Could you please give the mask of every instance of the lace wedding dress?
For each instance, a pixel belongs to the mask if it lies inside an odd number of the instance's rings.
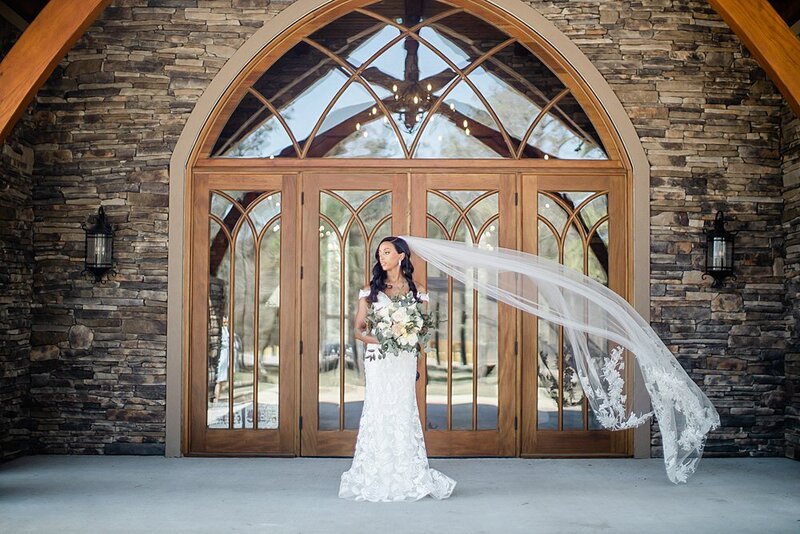
[[[365,356],[365,370],[366,392],[352,467],[341,475],[339,497],[359,501],[416,501],[428,495],[442,500],[450,496],[456,484],[454,480],[429,466],[415,393],[416,354],[409,353],[379,357],[380,348],[379,344],[368,344]],[[373,306],[381,307],[391,303],[390,298],[381,291]],[[366,297],[370,291],[361,289],[358,298]],[[421,299],[427,301],[428,295],[420,292]]]

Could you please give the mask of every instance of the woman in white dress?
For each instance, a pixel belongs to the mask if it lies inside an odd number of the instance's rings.
[[[454,480],[429,466],[415,392],[419,351],[415,351],[413,355],[379,357],[380,347],[372,332],[367,332],[365,319],[370,305],[380,307],[390,304],[392,298],[411,291],[423,302],[428,302],[428,295],[413,282],[413,266],[410,260],[411,254],[407,244],[402,238],[388,237],[382,240],[375,254],[376,261],[370,285],[360,291],[355,323],[356,338],[366,343],[365,366],[366,391],[352,467],[341,475],[339,497],[360,501],[386,502],[399,501],[416,501],[428,495],[441,500],[450,496],[456,484]]]

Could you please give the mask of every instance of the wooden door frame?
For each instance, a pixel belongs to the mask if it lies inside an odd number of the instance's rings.
[[[604,430],[580,431],[560,430],[556,431],[548,430],[539,431],[537,427],[538,397],[538,319],[528,314],[523,314],[521,341],[523,347],[521,362],[521,388],[520,403],[523,407],[520,430],[520,457],[545,457],[630,456],[633,451],[633,430],[612,431]],[[627,243],[629,214],[626,208],[626,175],[622,173],[606,173],[598,176],[552,175],[532,173],[521,174],[522,202],[520,212],[524,206],[534,218],[538,218],[538,194],[539,190],[584,191],[603,189],[608,190],[609,242],[609,287],[625,298],[629,290],[630,268],[629,256],[630,248]],[[522,250],[526,252],[538,251],[538,223],[527,232],[522,231]],[[624,356],[626,384],[634,385],[634,366],[630,354],[626,351]],[[634,396],[630,387],[626,406],[631,409]]]
[[[505,165],[495,165],[500,162],[481,160],[473,161],[467,160],[447,161],[447,165],[433,167],[432,162],[427,161],[427,172],[419,172],[421,165],[408,165],[409,161],[392,161],[380,160],[383,165],[369,164],[355,172],[348,168],[351,161],[338,161],[317,165],[318,169],[304,172],[299,171],[308,161],[285,162],[277,166],[273,164],[236,167],[226,160],[223,165],[209,165],[194,171],[192,211],[193,245],[186,251],[192,258],[192,271],[189,279],[193,289],[205,275],[199,271],[207,267],[207,247],[198,247],[197,240],[206,226],[200,224],[199,233],[194,223],[208,200],[208,191],[213,188],[225,188],[242,189],[263,187],[265,177],[281,176],[282,182],[281,188],[285,193],[283,207],[288,210],[294,204],[294,229],[284,228],[286,239],[282,239],[282,253],[291,267],[284,268],[281,277],[282,288],[291,288],[282,292],[282,298],[290,298],[290,292],[294,294],[292,304],[283,309],[291,309],[300,299],[302,281],[295,275],[301,270],[301,247],[288,247],[289,242],[302,243],[302,249],[309,247],[302,239],[302,217],[312,211],[306,206],[301,207],[301,195],[306,191],[309,176],[324,176],[349,177],[362,188],[364,178],[380,174],[396,176],[402,186],[394,191],[393,202],[398,201],[402,195],[413,205],[420,203],[424,206],[424,199],[415,197],[427,187],[415,187],[413,177],[421,177],[443,188],[452,187],[452,182],[448,183],[448,175],[456,174],[460,176],[467,174],[494,173],[505,171]],[[561,161],[557,166],[545,169],[533,164],[529,170],[518,162],[515,169],[503,174],[511,176],[514,183],[514,192],[525,196],[526,192],[522,186],[523,176],[534,175],[547,179],[559,178],[561,186],[565,175],[569,176],[574,185],[565,189],[580,189],[582,183],[595,183],[598,178],[613,177],[621,194],[616,195],[610,200],[609,211],[613,210],[611,202],[623,213],[627,213],[626,185],[628,173],[618,164],[611,165],[607,162],[594,168],[575,166],[573,162]],[[291,436],[280,440],[285,445],[286,438],[293,442],[293,451],[283,453],[267,452],[219,447],[215,453],[193,447],[198,442],[196,432],[203,422],[192,418],[192,397],[198,394],[198,386],[187,379],[190,387],[186,387],[187,425],[186,439],[193,444],[185,449],[187,455],[249,455],[290,456],[299,455],[304,450],[298,423],[301,412],[300,393],[306,386],[301,383],[301,365],[297,365],[288,373],[292,375],[288,383],[294,384],[294,397],[286,406],[292,413],[285,415],[281,409],[281,421],[293,421]],[[513,399],[514,413],[520,424],[512,452],[505,449],[498,455],[531,456],[523,453],[523,403],[522,392],[525,376],[522,363],[515,366],[515,372]],[[291,321],[293,334],[286,339],[287,347],[281,341],[281,349],[283,354],[298,354],[301,336],[300,327],[307,319],[302,310],[282,314],[282,321]],[[516,247],[523,247],[521,212],[520,206],[511,206]],[[198,324],[190,324],[188,335],[190,351],[195,354],[204,350],[205,338],[201,341],[191,333],[199,330]],[[423,383],[421,379],[417,392],[421,416],[423,421],[426,408]],[[410,220],[411,227],[402,228],[395,234],[425,235],[415,224],[413,216]],[[197,291],[187,291],[191,297],[190,310],[203,305]],[[482,451],[470,450],[469,446],[458,443],[456,448],[465,455],[480,456]],[[630,456],[632,432],[628,431],[626,436],[623,455]],[[617,243],[625,252],[620,252],[625,258],[630,257],[630,243]],[[195,367],[186,371],[197,373],[198,359],[189,357],[186,363]],[[519,332],[525,332],[521,328],[523,315],[517,312],[514,323]],[[438,445],[433,432],[430,437],[425,436],[434,450]],[[342,454],[332,450],[324,449],[317,453],[323,455]],[[626,298],[631,282],[628,275],[624,283]],[[627,365],[627,379],[632,380],[633,366]],[[625,272],[630,273],[630,265],[626,258]],[[520,346],[524,346],[525,340],[520,333]],[[305,448],[314,446],[313,442],[306,441]],[[554,454],[539,454],[533,456],[559,456]],[[576,456],[591,456],[583,451]],[[332,448],[341,451],[341,443]],[[604,452],[601,456],[614,456]],[[346,180],[337,184],[348,184]],[[302,250],[307,258],[308,251]]]
[[[281,242],[280,305],[282,310],[291,309],[299,290],[299,281],[296,276],[299,254],[294,245],[299,237],[298,182],[295,175],[274,173],[257,176],[231,176],[227,173],[209,173],[197,172],[194,177],[192,216],[192,245],[187,252],[191,258],[191,279],[189,321],[190,354],[188,359],[187,432],[186,456],[243,456],[247,455],[294,456],[296,437],[297,374],[296,353],[299,324],[295,313],[282,313],[279,326],[280,338],[279,383],[293,386],[279,388],[279,429],[207,429],[208,369],[208,317],[209,251],[208,216],[210,209],[210,191],[215,190],[279,190],[281,194]],[[199,399],[203,399],[203,406],[198,406]]]
[[[427,381],[427,365],[422,366],[424,370],[417,385],[417,395],[420,415],[429,456],[517,456],[516,353],[510,339],[515,339],[517,312],[511,307],[500,303],[498,318],[500,327],[498,349],[498,357],[506,356],[503,364],[498,360],[498,425],[496,430],[428,430],[427,425],[427,405],[425,385]],[[498,209],[501,246],[516,247],[518,223],[516,172],[466,172],[462,170],[454,172],[438,168],[435,172],[411,173],[411,235],[427,236],[427,193],[429,189],[454,190],[487,189],[493,181],[498,185]],[[422,272],[423,264],[418,258],[414,263],[416,272]],[[493,438],[481,441],[480,437]]]
[[[407,224],[401,214],[408,209],[409,196],[407,174],[391,170],[384,172],[305,172],[302,176],[302,206],[303,230],[300,235],[302,254],[301,306],[302,324],[307,326],[301,333],[301,341],[304,347],[301,357],[300,413],[302,429],[299,433],[300,441],[296,454],[304,456],[351,456],[354,450],[357,430],[318,430],[319,383],[318,332],[319,310],[319,240],[308,238],[319,225],[319,191],[326,189],[346,190],[387,189],[392,190],[392,227],[395,235],[407,232]],[[372,180],[373,188],[368,180]],[[308,326],[315,325],[315,329]]]

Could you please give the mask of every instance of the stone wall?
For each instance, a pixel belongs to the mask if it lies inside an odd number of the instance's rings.
[[[786,414],[786,456],[800,460],[800,120],[788,107],[784,105],[782,129],[782,161],[783,165],[784,205],[783,223],[786,235],[785,248],[786,253],[785,268],[787,289],[786,294],[786,301],[793,330],[792,337],[785,355],[785,364],[787,399]]]
[[[161,453],[164,440],[168,163],[174,144],[197,98],[237,47],[286,4],[271,2],[265,10],[250,0],[119,0],[89,29],[37,97],[34,118],[37,132],[34,204],[36,219],[33,345],[42,358],[32,363],[32,434],[36,452],[105,453],[130,452]],[[761,70],[705,0],[646,0],[611,2],[596,0],[531,1],[532,5],[571,38],[595,64],[614,89],[639,132],[651,165],[652,232],[651,281],[653,325],[687,370],[719,407],[723,426],[707,444],[710,455],[778,455],[784,452],[783,358],[789,334],[787,304],[784,295],[781,159],[779,152],[781,98]],[[701,277],[704,249],[703,231],[719,209],[725,209],[740,232],[737,243],[737,278],[717,292]],[[116,254],[118,276],[105,284],[95,284],[82,277],[83,234],[79,225],[102,204],[117,227]],[[657,425],[651,441],[654,455],[661,454]]]
[[[275,10],[239,8],[252,2],[231,1],[213,2],[153,0],[115,2],[82,38],[39,94],[36,121],[40,132],[34,201],[37,217],[35,250],[37,270],[33,285],[36,298],[32,343],[55,358],[32,364],[33,447],[37,451],[56,453],[111,453],[164,454],[165,403],[168,189],[167,169],[172,149],[196,100],[227,59]],[[102,205],[116,229],[115,248],[116,276],[100,285],[81,275],[85,235],[79,226]]]
[[[0,379],[0,462],[27,453],[29,432],[27,419],[28,411],[27,401],[30,383],[29,366],[33,262],[33,221],[32,194],[33,150],[26,139],[28,135],[24,117],[0,149],[0,289]],[[4,57],[19,35],[19,31],[0,17],[0,58]]]

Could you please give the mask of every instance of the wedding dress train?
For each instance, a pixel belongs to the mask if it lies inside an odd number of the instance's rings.
[[[415,380],[417,363],[415,354],[379,356],[380,348],[379,344],[368,344],[365,356],[365,369],[366,391],[352,467],[341,475],[339,497],[359,501],[387,502],[396,501],[416,501],[428,495],[442,500],[450,496],[456,484],[454,480],[429,466],[422,428],[420,421],[415,391]],[[381,292],[373,306],[384,306],[391,302],[389,297]],[[369,291],[361,289],[359,298],[369,295]],[[428,300],[428,295],[420,292],[421,299]]]

